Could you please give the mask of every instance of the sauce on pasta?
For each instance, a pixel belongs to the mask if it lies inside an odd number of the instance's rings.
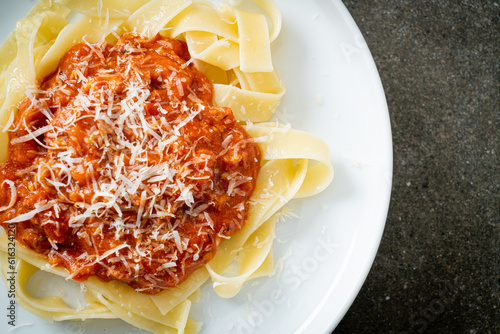
[[[5,228],[10,223],[16,223],[16,239],[26,246],[46,256],[50,264],[65,266],[73,279],[82,280],[95,275],[106,281],[119,280],[142,292],[154,293],[179,284],[196,269],[205,264],[214,256],[220,241],[236,232],[243,226],[260,167],[261,154],[257,145],[237,122],[229,108],[216,107],[211,104],[213,87],[209,80],[191,64],[190,55],[184,42],[159,36],[149,40],[133,34],[124,34],[115,45],[82,43],[74,46],[63,56],[56,72],[43,80],[37,89],[31,89],[20,105],[14,128],[10,133],[9,157],[0,167],[0,222]]]

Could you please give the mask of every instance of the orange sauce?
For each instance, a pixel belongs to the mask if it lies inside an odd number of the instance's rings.
[[[114,45],[105,44],[93,45],[84,43],[73,46],[63,57],[56,72],[41,81],[38,89],[32,91],[21,104],[10,136],[9,157],[0,167],[0,207],[8,205],[13,195],[7,180],[15,184],[16,200],[14,205],[0,212],[0,223],[5,229],[12,219],[16,224],[16,241],[46,256],[50,264],[64,266],[77,281],[95,275],[106,281],[119,280],[140,291],[152,294],[181,283],[195,270],[213,258],[220,242],[239,230],[244,224],[260,167],[260,149],[236,121],[230,109],[212,106],[213,87],[207,78],[191,64],[189,52],[184,42],[159,36],[149,40],[127,33]],[[38,134],[34,140],[28,136],[38,130]]]

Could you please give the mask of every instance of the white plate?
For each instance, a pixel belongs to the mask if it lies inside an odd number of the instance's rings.
[[[299,216],[279,224],[274,252],[278,268],[275,276],[249,283],[237,297],[227,300],[216,297],[208,283],[204,288],[201,301],[195,306],[194,319],[204,321],[203,333],[330,333],[347,311],[362,285],[371,266],[379,244],[385,223],[390,196],[392,173],[392,145],[389,117],[383,89],[373,60],[360,32],[343,4],[338,0],[276,0],[283,14],[283,28],[280,36],[273,45],[275,64],[287,87],[287,93],[279,109],[280,118],[287,120],[296,128],[316,134],[329,144],[335,171],[335,181],[322,195],[292,203],[293,212]],[[140,332],[119,320],[53,323],[49,324],[18,307],[16,317],[17,326],[28,324],[16,329],[15,333],[82,333],[83,328],[86,333],[127,333]],[[26,13],[34,2],[26,0],[0,2],[0,40],[4,39],[13,28],[16,20]],[[8,301],[6,288],[1,283],[0,292],[1,308],[0,333],[10,329],[6,319]]]

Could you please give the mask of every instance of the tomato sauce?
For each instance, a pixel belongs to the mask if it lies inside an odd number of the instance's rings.
[[[63,57],[56,72],[41,81],[38,88],[27,91],[27,98],[21,102],[10,136],[9,158],[0,165],[0,223],[5,229],[9,223],[16,223],[16,241],[46,256],[50,264],[65,266],[73,279],[82,280],[94,275],[106,281],[119,280],[142,292],[154,293],[179,284],[195,270],[213,258],[220,242],[238,231],[244,224],[260,167],[261,154],[257,145],[237,122],[230,109],[211,105],[213,88],[207,77],[194,67],[185,42],[158,36],[152,39],[145,39],[133,34],[125,34],[113,45],[84,43],[73,46]]]

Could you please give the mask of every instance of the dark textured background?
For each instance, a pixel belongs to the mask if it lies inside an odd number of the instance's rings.
[[[500,1],[388,0],[361,1],[357,0],[343,0],[365,37],[379,70],[385,90],[391,118],[394,148],[394,175],[391,205],[383,238],[373,267],[358,297],[334,333],[500,333],[500,235],[499,166],[498,162],[500,126],[499,85]]]

